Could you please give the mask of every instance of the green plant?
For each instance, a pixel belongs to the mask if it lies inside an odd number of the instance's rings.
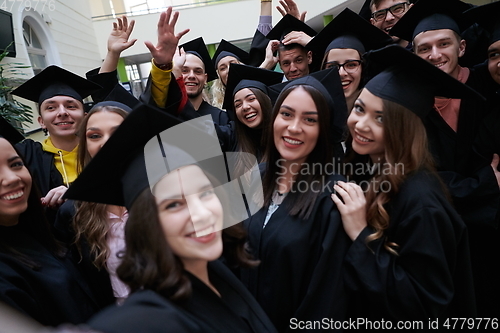
[[[10,44],[6,47],[4,52],[0,54],[0,115],[9,122],[17,129],[23,132],[23,128],[19,125],[23,122],[31,122],[33,118],[32,110],[30,106],[21,103],[13,99],[10,93],[14,89],[12,85],[20,82],[19,76],[26,75],[20,70],[22,69],[31,67],[18,63],[13,63],[1,64],[2,60],[10,53],[6,50],[10,47]]]

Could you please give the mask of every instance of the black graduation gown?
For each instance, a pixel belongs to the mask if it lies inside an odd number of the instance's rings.
[[[190,279],[192,286],[192,293],[188,300],[179,304],[174,303],[151,290],[143,290],[132,293],[122,306],[109,308],[93,318],[89,323],[92,328],[105,333],[133,333],[140,332],[149,333],[172,332],[180,333],[185,332],[235,332],[252,332],[257,333],[276,332],[270,321],[252,296],[222,262],[215,261],[208,264],[210,281],[221,295],[220,299],[208,286],[192,275],[186,272]]]
[[[306,220],[290,216],[287,207],[288,195],[274,213],[264,229],[263,224],[268,210],[266,206],[244,222],[248,235],[251,250],[255,257],[261,261],[256,269],[241,269],[241,278],[280,332],[290,331],[296,324],[290,321],[294,318],[299,321],[318,320],[325,318],[344,320],[346,303],[342,275],[342,262],[351,241],[343,230],[340,214],[330,197],[331,191],[335,181],[344,180],[343,176],[333,175],[325,178],[325,184],[329,185],[328,189],[323,190],[315,203],[311,216]]]
[[[371,320],[390,319],[395,326],[397,320],[422,320],[427,330],[429,318],[440,318],[440,323],[444,324],[444,319],[453,317],[476,318],[475,302],[469,253],[468,237],[465,224],[447,199],[436,176],[424,171],[419,171],[412,175],[401,185],[400,190],[385,207],[390,217],[389,227],[386,231],[387,240],[398,244],[398,256],[392,255],[384,247],[384,238],[366,244],[365,238],[374,232],[367,226],[352,244],[345,258],[345,282],[352,294],[348,297],[352,301],[350,314],[351,318],[367,318]]]
[[[91,255],[89,246],[85,239],[80,240],[81,252],[81,256],[78,250],[76,244],[74,244],[75,234],[72,223],[76,211],[74,200],[67,200],[58,210],[55,221],[54,226],[55,235],[57,239],[64,243],[69,250],[68,257],[75,265],[82,277],[88,284],[91,290],[92,294],[100,309],[112,304],[116,301],[113,292],[109,274],[105,268],[98,269],[93,263],[93,259]]]
[[[119,84],[117,70],[111,72],[103,73],[99,73],[100,68],[96,68],[91,70],[86,73],[86,77],[88,80],[100,85],[103,88],[96,92],[91,95],[93,102],[97,103],[105,100],[106,96],[112,91],[115,86]]]
[[[30,139],[26,139],[21,142],[14,145],[23,158],[26,165],[30,171],[42,197],[46,195],[49,190],[59,186],[64,185],[62,176],[55,166],[54,161],[54,154],[43,150],[42,144]]]
[[[226,112],[218,108],[211,105],[205,101],[202,101],[201,105],[200,106],[197,111],[201,116],[210,115],[211,115],[213,119],[215,124],[222,125],[227,125],[229,122],[229,118]]]
[[[435,110],[430,111],[424,122],[429,141],[429,147],[435,161],[440,176],[448,187],[456,208],[467,225],[480,223],[485,224],[490,224],[495,220],[497,208],[500,203],[500,193],[495,176],[490,166],[491,161],[485,161],[473,150],[473,144],[483,120],[488,112],[485,104],[476,100],[464,99],[460,105],[457,133],[453,130]],[[485,91],[482,76],[472,69],[466,84],[479,91]]]
[[[11,254],[0,252],[0,300],[38,321],[42,324],[54,326],[64,323],[78,324],[84,322],[99,309],[86,283],[69,260],[57,258],[33,237],[28,234],[18,226],[11,227],[0,227],[0,243],[9,245],[41,266],[41,269],[33,269],[22,263]]]
[[[43,197],[52,189],[64,185],[63,179],[61,174],[57,169],[54,163],[54,154],[43,150],[42,144],[30,139],[26,139],[21,142],[17,143],[15,147],[23,159],[32,176],[34,183],[40,192],[40,196]],[[57,211],[57,208],[46,207],[45,211],[45,215],[50,224],[53,225]]]
[[[499,225],[500,215],[497,211],[497,218],[489,224],[473,225],[468,226],[471,237],[470,242],[472,262],[478,310],[478,316],[485,317],[497,317],[500,313],[500,272],[497,265],[492,265],[492,263],[497,262],[500,251],[500,244],[499,240],[500,234]],[[487,160],[491,160],[494,153],[500,154],[500,89],[497,84],[498,89],[495,95],[489,97],[488,102],[490,113],[486,117],[476,139],[476,151]]]

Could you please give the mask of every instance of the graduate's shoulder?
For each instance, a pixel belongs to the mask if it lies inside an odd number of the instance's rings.
[[[202,332],[201,328],[194,322],[192,317],[179,306],[157,293],[151,290],[141,290],[130,295],[123,305],[115,305],[107,308],[92,318],[88,324],[92,328],[105,333],[149,332],[153,333],[160,332]]]

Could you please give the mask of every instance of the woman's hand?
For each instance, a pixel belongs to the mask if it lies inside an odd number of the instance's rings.
[[[356,184],[338,181],[334,188],[336,192],[331,195],[332,200],[337,206],[341,215],[344,228],[349,237],[354,241],[365,227],[367,226],[366,215],[366,200],[362,188]],[[341,198],[341,199],[336,195],[338,194]]]
[[[66,186],[62,185],[60,186],[52,189],[47,193],[45,197],[41,198],[41,201],[42,205],[47,206],[52,208],[56,208],[62,204],[65,200],[63,199],[62,198],[68,188]]]

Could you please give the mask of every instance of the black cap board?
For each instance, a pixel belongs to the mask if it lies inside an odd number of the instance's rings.
[[[489,42],[489,46],[495,42],[500,40],[500,1],[491,3],[487,4],[470,9],[464,12],[463,16],[463,20],[469,23],[478,23],[482,27],[488,31],[490,35]]]
[[[387,34],[382,31],[363,19],[357,14],[347,8],[339,14],[326,26],[307,44],[307,48],[314,52],[313,60],[318,59],[323,60],[324,54],[333,49],[356,49],[362,56],[367,50],[377,49],[392,43],[392,38]]]
[[[405,107],[423,119],[432,109],[435,96],[451,98],[471,98],[484,99],[481,95],[469,87],[455,79],[453,77],[407,50],[397,45],[391,45],[378,50],[368,52],[364,55],[371,63],[375,63],[382,71],[371,79],[365,86],[366,89],[376,96],[396,103]]]
[[[133,161],[143,152],[144,146],[155,135],[166,129],[181,123],[181,121],[167,112],[141,105],[129,114],[101,149],[84,169],[67,191],[65,197],[71,199],[129,207],[141,191],[148,186],[147,176],[139,167],[136,173],[136,177],[125,186],[122,180]]]
[[[337,70],[333,68],[325,69],[294,80],[274,85],[269,87],[270,97],[274,104],[283,90],[294,85],[311,85],[319,91],[325,96],[331,112],[333,114],[331,126],[333,133],[333,138],[335,142],[340,142],[341,139],[345,130],[347,117],[348,113],[347,106],[340,78]]]
[[[284,37],[288,34],[293,31],[301,31],[305,33],[309,36],[312,37],[316,35],[316,31],[303,22],[291,15],[287,14],[279,21],[267,35],[266,38],[270,40],[277,40],[282,41]]]
[[[371,17],[371,10],[370,6],[371,0],[365,0],[365,1],[360,10],[358,14],[361,17],[367,21],[369,22]]]
[[[230,56],[234,57],[242,63],[247,64],[249,60],[249,53],[245,51],[231,43],[226,41],[227,40],[222,39],[212,58],[214,64],[215,70],[220,60],[221,60],[225,57]]]
[[[184,151],[196,151],[208,158],[192,155],[198,161],[203,161],[198,163],[204,170],[208,170],[222,183],[226,183],[228,178],[219,142],[216,135],[205,128],[196,127],[181,121],[167,112],[144,105],[140,105],[130,113],[101,149],[90,162],[67,191],[65,197],[70,199],[123,206],[130,208],[139,194],[149,186],[153,186],[161,177],[180,165],[186,160],[182,154],[174,154],[166,161],[166,147],[160,148],[157,142],[167,142],[172,146],[182,146]],[[208,116],[194,119],[204,124],[212,123]],[[165,141],[164,132],[167,128],[170,132]],[[152,160],[161,162],[159,163],[147,163]],[[181,124],[183,128],[174,128]],[[219,151],[221,159],[211,157],[218,157]],[[186,136],[191,139],[186,140]]]
[[[119,84],[116,84],[109,94],[105,97],[103,101],[97,103],[92,106],[92,109],[99,106],[113,106],[118,107],[128,112],[130,112],[142,102],[137,99],[123,87]]]
[[[205,43],[202,37],[200,37],[183,44],[178,47],[183,48],[186,53],[192,54],[198,57],[203,62],[207,76],[207,83],[218,78],[218,77],[209,54]]]
[[[419,0],[391,29],[391,34],[407,41],[413,41],[416,35],[422,32],[436,30],[449,29],[460,35],[462,30],[466,27],[461,20],[462,13],[472,6],[458,0],[442,0],[438,1],[430,0]]]
[[[228,78],[224,100],[223,107],[228,113],[229,117],[233,120],[235,119],[234,108],[234,96],[236,92],[244,88],[255,88],[259,89],[267,95],[268,95],[268,86],[282,82],[283,78],[283,73],[268,70],[250,66],[238,64],[231,64],[229,69]]]
[[[3,137],[13,145],[23,140],[24,140],[24,136],[18,131],[6,120],[1,116],[0,117],[0,137]]]
[[[57,96],[68,96],[76,99],[83,103],[83,99],[102,88],[102,87],[82,77],[55,65],[51,65],[35,76],[24,83],[13,91],[12,94],[40,104],[45,100]]]

